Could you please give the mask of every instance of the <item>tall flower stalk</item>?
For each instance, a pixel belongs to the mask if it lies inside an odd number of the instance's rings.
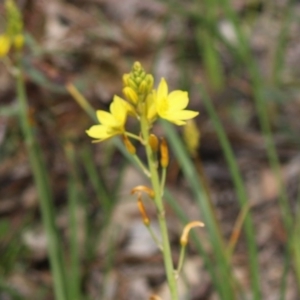
[[[64,268],[62,250],[58,233],[55,221],[55,215],[51,189],[46,167],[39,144],[34,135],[34,127],[35,123],[33,118],[29,115],[28,101],[26,92],[22,62],[23,48],[24,44],[23,23],[21,13],[13,0],[6,0],[5,3],[7,22],[6,23],[6,32],[0,35],[0,57],[14,76],[16,84],[16,91],[18,102],[20,127],[22,131],[34,180],[36,187],[40,205],[43,225],[47,236],[47,244],[51,269],[53,277],[54,293],[57,300],[68,300],[68,295],[66,280],[66,276]]]
[[[95,142],[101,142],[117,135],[122,135],[125,147],[138,163],[142,170],[149,179],[151,183],[151,188],[144,186],[137,186],[132,189],[132,193],[137,195],[138,201],[138,206],[144,223],[158,247],[162,252],[167,279],[172,300],[178,300],[177,280],[183,261],[187,240],[187,236],[190,229],[196,226],[203,226],[202,222],[192,222],[187,225],[183,231],[183,236],[180,241],[181,245],[181,254],[178,268],[176,269],[173,262],[165,211],[163,200],[166,172],[169,160],[168,147],[166,142],[163,138],[160,143],[159,140],[152,132],[153,125],[158,118],[162,118],[178,126],[185,125],[187,120],[191,119],[197,116],[198,112],[185,109],[189,101],[187,92],[179,90],[168,92],[168,86],[166,80],[162,78],[157,89],[153,89],[153,84],[154,80],[152,75],[146,73],[139,62],[135,62],[130,73],[123,75],[123,82],[124,86],[123,91],[125,99],[115,96],[110,106],[110,112],[100,110],[96,112],[97,117],[100,124],[92,126],[87,132],[89,136],[95,139]],[[160,238],[157,237],[151,227],[151,221],[148,216],[145,208],[143,204],[143,197],[145,194],[152,199],[157,211],[157,216],[160,229]],[[139,132],[131,132],[126,130],[126,122],[128,117],[133,117],[139,122]],[[144,146],[147,158],[146,166],[137,155],[134,142],[138,141]]]

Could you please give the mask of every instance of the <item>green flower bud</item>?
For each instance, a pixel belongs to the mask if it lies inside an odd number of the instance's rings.
[[[128,86],[132,88],[132,89],[136,91],[138,88],[137,84],[135,82],[132,78],[129,78],[128,81]]]
[[[142,81],[139,86],[138,91],[139,93],[144,95],[147,94],[148,94],[147,83],[146,81]]]
[[[140,71],[142,68],[142,64],[141,66],[140,62],[136,61],[133,65],[133,71]]]

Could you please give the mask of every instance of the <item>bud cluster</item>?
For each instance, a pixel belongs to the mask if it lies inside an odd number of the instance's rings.
[[[137,105],[139,101],[143,101],[152,90],[154,81],[152,74],[147,74],[139,62],[134,62],[131,72],[123,75],[123,86],[124,84],[123,92],[125,96],[132,104]]]

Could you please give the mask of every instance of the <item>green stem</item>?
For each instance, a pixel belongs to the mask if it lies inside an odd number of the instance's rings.
[[[156,163],[153,158],[152,150],[148,142],[149,138],[149,129],[148,122],[144,114],[141,118],[141,128],[143,140],[145,141],[145,146],[149,168],[151,175],[151,181],[153,189],[155,193],[155,202],[158,212],[158,218],[162,239],[162,249],[166,273],[171,296],[171,300],[178,300],[178,294],[174,269],[172,258],[168,233],[165,216],[165,212],[161,195],[161,188]]]
[[[179,277],[180,272],[182,268],[184,260],[186,247],[185,245],[182,245],[181,248],[179,260],[178,266],[176,272],[177,277]]]
[[[144,165],[137,155],[133,154],[132,156],[134,160],[135,160],[137,164],[148,178],[151,177],[151,173],[150,175],[149,171]]]
[[[61,300],[67,299],[67,292],[65,280],[66,278],[63,267],[62,260],[62,253],[59,244],[59,240],[56,226],[55,225],[55,218],[52,195],[50,186],[40,149],[34,137],[31,125],[28,118],[28,107],[21,64],[20,58],[17,71],[15,75],[17,87],[17,93],[19,105],[19,118],[24,137],[35,182],[40,201],[42,218],[43,223],[46,232],[49,252],[50,264],[53,276],[54,287],[56,299]]]
[[[154,241],[160,250],[163,251],[163,247],[162,247],[161,243],[157,237],[155,233],[151,227],[149,223],[148,225],[145,225],[151,236]]]

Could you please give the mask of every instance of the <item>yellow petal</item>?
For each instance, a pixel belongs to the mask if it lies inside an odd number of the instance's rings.
[[[174,125],[182,126],[186,124],[186,121],[178,120],[180,119],[175,119],[171,117],[165,117],[164,119],[168,120],[170,122],[176,124]]]
[[[119,123],[123,125],[126,122],[127,110],[124,103],[126,103],[123,99],[115,95],[113,101],[110,106],[110,110],[112,115]]]
[[[90,137],[102,140],[103,139],[110,138],[108,137],[112,136],[107,133],[107,127],[103,125],[94,125],[88,130],[86,130],[86,132]]]
[[[169,111],[181,110],[187,107],[189,101],[188,97],[188,93],[183,91],[177,90],[172,92],[168,95]]]
[[[159,84],[157,91],[157,93],[156,98],[157,96],[157,101],[160,101],[164,99],[168,96],[168,86],[165,79],[163,78],[162,78]]]
[[[168,114],[168,116],[174,118],[172,119],[186,120],[191,119],[195,117],[199,114],[199,112],[188,110],[181,110],[183,111],[173,112]]]
[[[146,111],[147,117],[147,119],[151,122],[153,122],[155,120],[157,113],[155,104],[153,94],[148,94],[147,98],[146,99],[146,105],[147,113]]]
[[[97,116],[97,117],[100,123],[106,126],[113,127],[117,127],[121,125],[119,123],[113,115],[105,111],[99,110],[96,112]]]

